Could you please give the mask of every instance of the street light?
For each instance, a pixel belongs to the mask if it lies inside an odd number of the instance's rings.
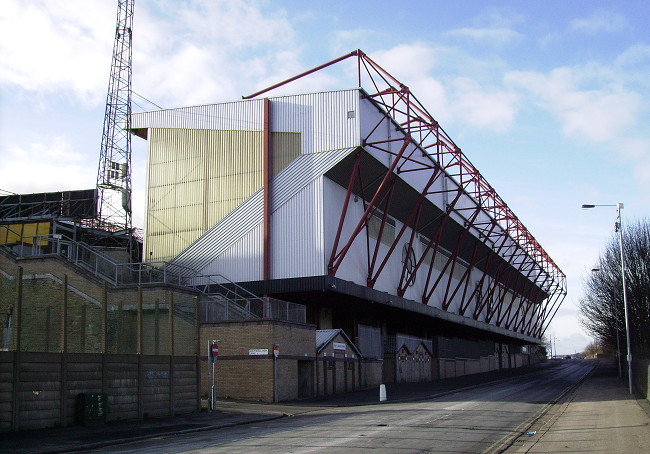
[[[626,333],[627,351],[628,377],[629,393],[633,394],[632,381],[632,360],[630,336],[628,304],[626,288],[625,273],[625,264],[623,247],[621,210],[625,207],[623,203],[618,203],[614,205],[610,204],[606,205],[583,204],[582,209],[588,209],[598,207],[608,206],[610,207],[615,206],[617,210],[617,221],[615,225],[616,232],[619,232],[619,243],[622,278],[622,284]]]

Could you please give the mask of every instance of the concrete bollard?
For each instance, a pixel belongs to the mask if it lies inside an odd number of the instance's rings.
[[[386,401],[387,399],[385,383],[380,385],[379,394],[379,398],[380,402]]]

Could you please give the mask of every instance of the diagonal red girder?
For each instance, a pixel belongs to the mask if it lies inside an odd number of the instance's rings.
[[[358,86],[362,87],[362,80],[369,83],[369,88],[361,94],[373,102],[396,125],[403,136],[404,143],[398,153],[391,152],[389,148],[371,138],[382,124],[381,120],[362,142],[362,146],[390,154],[394,160],[375,194],[370,195],[365,211],[349,238],[342,238],[342,226],[346,218],[352,186],[359,171],[358,167],[353,171],[344,204],[334,245],[328,265],[328,272],[333,276],[347,254],[352,242],[367,225],[370,214],[376,212],[378,201],[383,200],[392,174],[398,175],[402,172],[442,172],[455,181],[461,191],[477,203],[481,208],[505,233],[516,245],[513,249],[509,245],[502,259],[512,267],[525,273],[546,296],[543,303],[523,309],[526,303],[517,305],[520,309],[506,322],[541,336],[566,296],[566,277],[523,224],[406,85],[399,81],[359,49],[245,98],[254,97],[350,58],[356,58]],[[476,319],[487,306],[487,317],[492,318],[497,311],[501,316],[509,311],[503,307],[503,299],[494,286],[504,279],[496,277],[506,271],[503,262],[495,269],[496,260],[484,266],[484,274],[468,297],[466,282],[461,303],[462,313],[466,311],[471,300],[480,294],[473,315]],[[472,226],[480,235],[486,233],[497,240],[493,245],[494,254],[499,254],[506,241],[492,230],[491,224],[483,221]],[[380,260],[376,248],[369,262],[369,282],[374,282],[385,269],[386,257]],[[421,301],[426,303],[441,280],[439,276],[431,286],[431,270],[428,271],[426,288]],[[452,290],[448,281],[444,296],[447,304],[460,292],[459,284]],[[403,268],[398,291],[403,292],[412,280],[414,273],[407,277]],[[447,222],[453,212],[457,214],[463,208],[452,205],[444,210],[442,224]],[[418,208],[413,208],[411,222],[418,227]],[[487,295],[482,295],[485,279],[492,275]],[[426,254],[431,248],[437,255],[438,245],[428,244]],[[448,261],[444,268],[453,270],[454,264]],[[422,267],[423,256],[416,262],[416,268]],[[440,229],[431,241],[439,240],[441,233]],[[471,273],[466,273],[462,280],[468,280]],[[525,269],[531,261],[535,266]],[[391,253],[395,252],[396,245],[392,246]],[[414,234],[408,244],[412,246]]]

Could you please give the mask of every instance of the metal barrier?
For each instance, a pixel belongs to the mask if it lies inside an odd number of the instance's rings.
[[[115,286],[155,284],[173,285],[196,290],[202,294],[200,316],[203,321],[238,320],[267,318],[306,323],[306,307],[302,305],[258,296],[220,274],[203,275],[190,268],[170,262],[157,261],[147,262],[123,263],[111,257],[107,253],[87,244],[68,240],[56,235],[22,237],[16,242],[0,245],[19,257],[44,257],[53,255],[61,257],[101,279]],[[115,250],[116,255],[121,251]]]
[[[307,317],[307,307],[301,304],[289,302],[272,298],[265,297],[265,310],[264,317],[266,318],[282,320],[299,323],[306,323]]]

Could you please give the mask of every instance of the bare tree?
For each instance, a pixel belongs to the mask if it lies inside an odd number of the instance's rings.
[[[619,347],[622,355],[626,355],[624,306],[622,288],[620,252],[618,239],[614,236],[600,257],[596,269],[587,279],[585,285],[585,295],[580,302],[581,317],[580,321],[582,326],[597,339],[614,351]],[[624,227],[623,236],[623,252],[625,263],[631,345],[632,353],[638,358],[650,358],[650,220],[644,220]]]
[[[602,346],[602,343],[598,340],[594,340],[585,347],[583,354],[588,358],[595,358],[599,354],[605,353],[609,353],[607,348]]]

